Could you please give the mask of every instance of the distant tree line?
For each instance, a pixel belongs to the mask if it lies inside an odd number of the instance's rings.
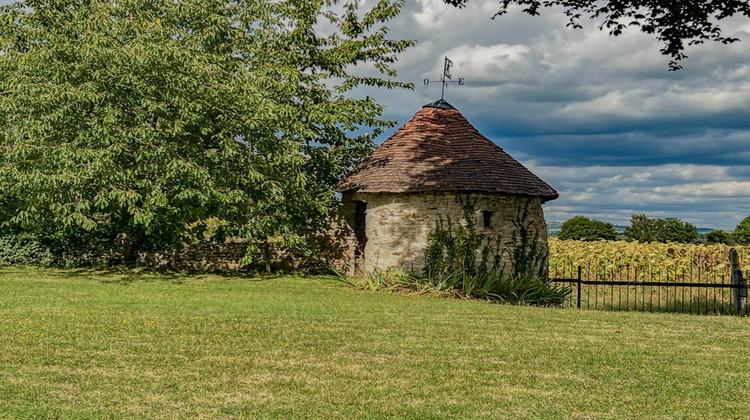
[[[673,217],[665,218],[651,218],[641,212],[631,215],[631,223],[624,231],[626,239],[641,242],[668,242],[689,243],[698,241],[700,236],[696,227],[692,224]],[[563,240],[614,240],[618,236],[614,224],[597,220],[593,220],[583,216],[576,216],[563,223],[558,237]],[[733,233],[726,232],[721,230],[715,230],[707,234],[705,238],[705,243],[718,243],[727,244],[750,245],[750,215],[737,225]]]

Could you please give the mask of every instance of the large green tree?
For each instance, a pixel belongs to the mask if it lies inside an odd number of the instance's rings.
[[[732,235],[729,233],[722,230],[714,230],[706,234],[706,244],[731,244],[732,240]]]
[[[670,242],[689,243],[698,239],[699,235],[696,227],[688,222],[685,222],[673,217],[660,219],[661,218],[649,218],[646,214],[638,213],[631,216],[631,224],[625,230],[626,237],[630,240],[635,240],[641,242]]]
[[[635,27],[648,34],[655,34],[657,39],[663,43],[662,54],[672,57],[669,66],[671,71],[681,69],[680,61],[687,57],[684,52],[686,45],[700,44],[708,40],[727,44],[739,41],[739,38],[723,36],[719,21],[737,15],[750,16],[750,3],[746,0],[499,0],[500,7],[494,16],[505,15],[511,7],[518,6],[528,15],[538,15],[540,9],[550,7],[560,7],[569,19],[568,27],[581,28],[581,17],[586,17],[592,20],[599,20],[599,28],[608,30],[610,35],[618,36],[630,27]],[[465,7],[470,0],[442,0],[446,3],[459,7]]]
[[[380,0],[364,11],[354,2],[327,0],[28,0],[0,7],[0,167],[1,200],[15,205],[3,222],[7,226],[43,233],[56,232],[67,238],[90,234],[111,239],[125,232],[142,248],[177,246],[185,240],[186,226],[212,217],[226,221],[227,234],[244,236],[257,245],[274,241],[288,245],[298,243],[336,199],[331,187],[352,164],[372,150],[371,139],[392,123],[379,118],[384,108],[368,97],[355,97],[351,90],[362,85],[395,88],[410,86],[396,81],[392,63],[413,42],[390,39],[384,23],[401,12],[402,0]]]
[[[562,224],[560,232],[558,236],[560,240],[586,240],[590,241],[597,240],[615,240],[617,235],[616,229],[612,223],[597,220],[593,220],[583,216],[576,216],[566,221]]]
[[[739,244],[744,245],[750,245],[750,216],[748,216],[739,223],[736,227],[733,233],[733,237],[735,241]]]

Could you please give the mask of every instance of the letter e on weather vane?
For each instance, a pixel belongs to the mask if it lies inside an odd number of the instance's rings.
[[[455,81],[452,80],[452,76],[450,72],[453,62],[447,57],[445,57],[444,68],[443,73],[440,80],[436,81],[431,81],[427,78],[424,79],[424,84],[427,85],[434,82],[440,82],[442,85],[441,95],[441,99],[444,99],[445,88],[448,83],[456,83],[460,86],[464,85],[464,78],[459,78]]]

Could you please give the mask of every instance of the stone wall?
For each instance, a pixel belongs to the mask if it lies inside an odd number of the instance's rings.
[[[199,270],[214,271],[224,271],[237,270],[243,268],[239,261],[244,257],[247,251],[247,244],[240,242],[232,242],[232,243],[192,245],[180,250],[161,251],[155,252],[139,251],[136,255],[136,265],[154,268],[165,268],[180,271],[186,270],[191,271]]]
[[[439,219],[465,224],[463,203],[472,202],[477,232],[497,240],[502,250],[502,271],[508,273],[513,272],[513,252],[519,241],[518,228],[519,222],[527,227],[532,235],[538,235],[537,253],[539,260],[534,263],[541,268],[546,263],[547,247],[547,232],[540,198],[533,198],[502,195],[437,193],[403,194],[383,194],[356,193],[344,195],[342,211],[343,217],[354,231],[354,210],[356,201],[366,202],[366,243],[362,254],[357,265],[367,271],[379,268],[397,267],[407,271],[421,272],[425,264],[425,254],[428,234],[433,231]],[[490,227],[484,228],[483,212],[492,212]],[[348,246],[352,249],[358,248],[355,244]]]
[[[139,266],[168,269],[179,271],[230,271],[244,269],[265,270],[262,252],[252,256],[253,266],[249,266],[239,263],[247,253],[248,244],[238,238],[231,242],[186,245],[182,250],[152,251],[135,251],[135,264]],[[341,228],[347,225],[332,219],[330,223],[331,229],[308,238],[310,247],[316,251],[311,254],[289,250],[282,250],[275,246],[271,246],[271,266],[272,270],[294,271],[302,269],[314,269],[325,270],[329,267],[334,267],[343,272],[352,272],[356,267],[354,263],[354,251],[351,250],[355,241],[353,237],[348,236],[349,230]],[[122,260],[118,255],[111,260]]]
[[[291,270],[313,266],[331,266],[344,273],[357,274],[377,268],[385,269],[395,267],[408,271],[421,272],[424,266],[428,234],[433,231],[439,219],[465,224],[463,203],[472,203],[477,231],[498,243],[502,251],[502,272],[513,273],[513,251],[518,247],[518,222],[528,227],[531,235],[538,235],[536,265],[546,268],[547,242],[547,231],[540,199],[502,195],[437,193],[405,194],[388,194],[350,193],[343,196],[341,206],[331,219],[329,231],[311,239],[311,245],[316,251],[314,260],[309,257],[285,252],[274,251],[274,269]],[[242,242],[194,245],[181,250],[154,252],[136,252],[136,265],[177,270],[209,270],[226,271],[246,268],[239,262],[245,255],[248,246]],[[365,230],[356,233],[358,200],[362,211],[366,207],[364,220]],[[489,228],[483,226],[483,212],[492,212]]]

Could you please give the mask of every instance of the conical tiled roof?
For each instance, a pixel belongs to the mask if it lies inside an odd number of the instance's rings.
[[[545,202],[559,197],[555,190],[527,169],[498,146],[478,132],[455,108],[442,99],[425,106],[400,128],[369,157],[355,168],[352,173],[338,184],[336,189],[341,192],[354,191],[373,193],[411,193],[431,191],[458,192],[478,192],[541,197]]]

